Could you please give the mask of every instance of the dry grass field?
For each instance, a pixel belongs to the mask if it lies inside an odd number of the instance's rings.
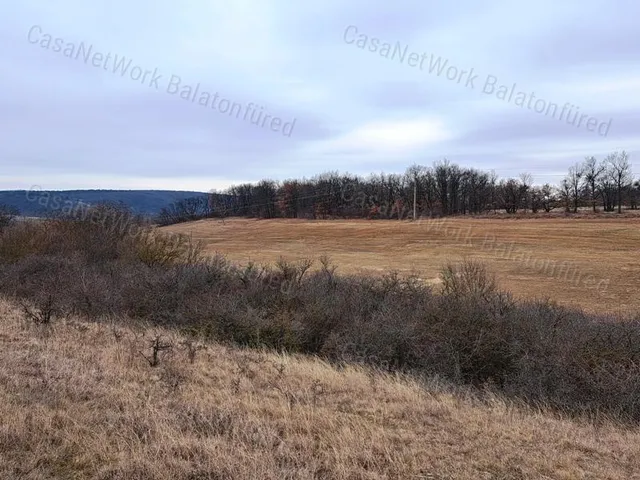
[[[260,263],[273,262],[281,256],[291,260],[329,255],[342,273],[383,272],[393,269],[405,273],[416,273],[426,281],[436,283],[440,269],[446,262],[469,258],[481,259],[495,273],[501,286],[521,298],[549,298],[563,305],[576,306],[592,312],[623,314],[640,313],[640,296],[637,289],[640,284],[640,217],[617,218],[609,216],[605,218],[535,218],[525,219],[449,218],[441,220],[401,221],[332,220],[328,221],[231,219],[224,222],[217,220],[205,220],[165,227],[165,231],[192,234],[194,238],[204,241],[208,252],[222,252],[232,260],[244,263],[251,261]]]
[[[205,479],[559,479],[640,479],[640,433],[604,422],[599,425],[577,422],[518,406],[490,396],[481,402],[430,383],[423,387],[408,379],[354,367],[337,369],[315,359],[209,345],[190,359],[184,338],[171,331],[132,329],[66,319],[44,327],[28,322],[12,303],[0,301],[0,479],[100,479],[104,480]],[[155,368],[142,355],[150,356],[149,341],[158,335],[173,348],[164,352]]]

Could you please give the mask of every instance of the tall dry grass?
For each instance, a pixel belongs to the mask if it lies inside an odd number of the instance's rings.
[[[640,437],[638,431],[607,423],[580,422],[513,404],[498,396],[465,394],[434,380],[421,384],[407,376],[388,374],[358,366],[334,367],[318,359],[208,344],[206,348],[173,330],[121,326],[107,322],[91,323],[72,318],[60,318],[48,325],[38,325],[26,317],[12,302],[0,301],[0,478],[31,480],[58,479],[142,480],[249,479],[589,479],[639,479]],[[169,347],[158,353],[158,365],[151,367],[152,347],[156,338]]]

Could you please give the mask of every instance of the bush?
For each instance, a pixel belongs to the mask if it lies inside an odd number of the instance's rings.
[[[497,289],[494,277],[479,263],[448,264],[442,271],[443,293],[438,295],[416,278],[390,273],[379,278],[338,275],[328,259],[322,258],[318,269],[313,269],[310,261],[293,262],[279,261],[276,266],[233,265],[221,256],[201,257],[199,247],[187,237],[165,237],[143,224],[102,219],[52,219],[40,222],[20,222],[8,227],[0,238],[0,292],[35,305],[55,304],[58,314],[72,313],[90,318],[120,317],[158,325],[171,326],[204,339],[318,355],[331,361],[368,363],[388,370],[440,375],[463,385],[492,386],[508,396],[578,414],[596,415],[603,413],[627,420],[640,421],[640,319],[620,321],[560,307],[547,302],[517,302]],[[137,226],[122,234],[122,224]]]
[[[190,265],[196,264],[201,258],[202,252],[202,244],[193,241],[192,237],[181,235],[170,235],[159,234],[151,230],[147,230],[135,241],[135,250],[138,259],[149,266],[166,266],[178,263]]]
[[[16,208],[2,204],[0,204],[0,233],[7,227],[12,224],[15,219],[19,214],[19,212]]]
[[[0,263],[7,262],[13,262],[30,255],[45,253],[47,241],[45,229],[40,225],[34,221],[24,221],[12,225],[11,228],[6,228],[0,232]]]
[[[496,278],[488,273],[485,266],[479,262],[471,260],[467,260],[460,264],[448,264],[442,269],[440,277],[442,282],[443,294],[461,297],[474,297],[488,299],[497,292]]]

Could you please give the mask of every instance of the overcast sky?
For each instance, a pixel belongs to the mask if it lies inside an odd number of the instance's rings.
[[[501,177],[531,171],[537,183],[558,181],[568,166],[590,155],[601,157],[612,151],[627,149],[636,174],[640,173],[640,3],[636,0],[437,0],[305,0],[228,0],[224,1],[108,0],[21,0],[0,5],[0,189],[19,189],[38,185],[45,189],[104,188],[207,190],[245,181],[307,177],[329,170],[359,174],[401,172],[412,163],[427,165],[445,157],[461,165],[496,171]]]

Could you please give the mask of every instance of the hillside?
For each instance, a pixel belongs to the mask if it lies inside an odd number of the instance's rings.
[[[206,193],[189,191],[141,190],[98,190],[34,191],[14,190],[12,191],[0,191],[0,203],[15,207],[25,216],[43,216],[50,212],[62,209],[67,202],[77,203],[82,202],[93,205],[101,203],[122,203],[129,207],[135,212],[144,215],[155,215],[163,208],[174,202],[188,198],[207,195]]]
[[[0,452],[0,477],[30,479],[71,478],[121,479],[391,479],[628,479],[639,478],[640,434],[610,424],[590,425],[515,406],[493,395],[482,401],[452,392],[432,381],[422,386],[406,378],[384,374],[353,366],[337,369],[317,359],[230,348],[212,344],[198,350],[187,339],[167,330],[122,328],[109,322],[89,323],[68,318],[47,327],[33,324],[10,302],[0,299]],[[157,337],[172,348],[162,351],[158,367],[151,367],[145,356],[151,358],[150,342]]]

